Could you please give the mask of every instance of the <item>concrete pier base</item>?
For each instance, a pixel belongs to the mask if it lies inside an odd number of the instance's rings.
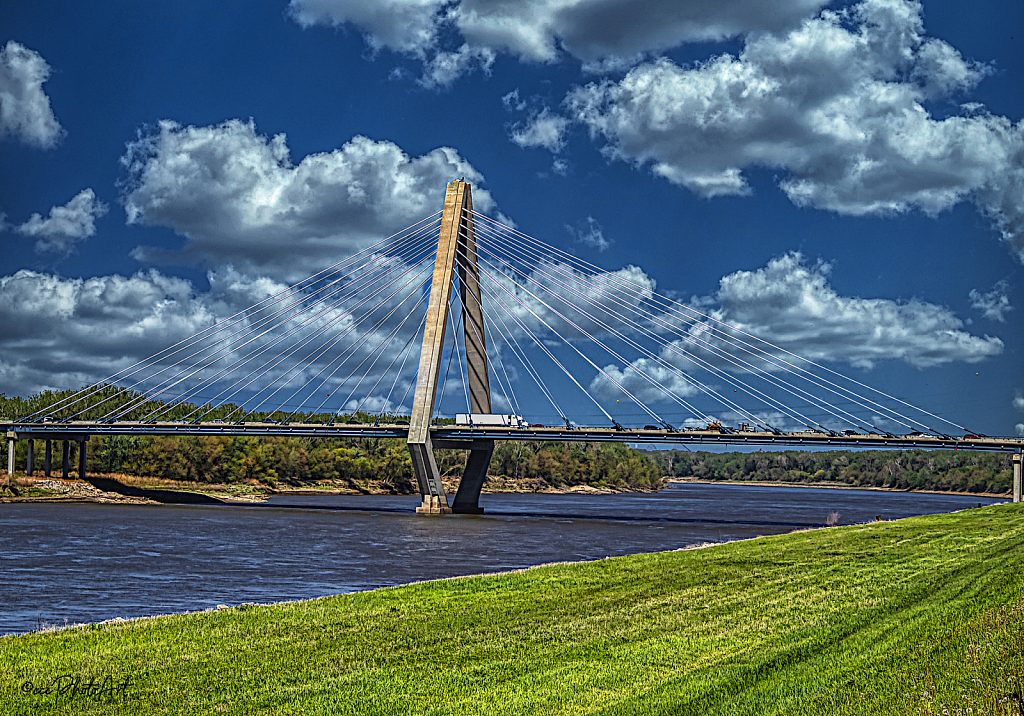
[[[1024,460],[1024,455],[1018,453],[1013,456],[1013,502],[1017,503],[1021,502],[1022,496],[1022,460]]]
[[[416,514],[434,514],[438,515],[445,514],[450,514],[454,511],[447,505],[447,501],[444,497],[433,495],[422,495],[422,503],[416,510]]]
[[[422,504],[415,510],[420,514],[449,514],[453,511],[449,506],[447,497],[433,453],[433,447],[428,436],[424,443],[410,443],[408,446],[422,499]]]

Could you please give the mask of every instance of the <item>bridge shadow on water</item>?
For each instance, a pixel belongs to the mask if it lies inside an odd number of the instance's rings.
[[[487,510],[483,515],[452,515],[444,517],[474,518],[507,517],[574,520],[692,524],[725,525],[746,525],[760,527],[782,527],[794,529],[824,527],[822,523],[795,522],[741,519],[737,520],[700,518],[666,517],[648,514],[638,515],[614,514],[596,514],[572,512],[536,512]],[[406,508],[392,507],[360,507],[336,505],[322,505],[267,503],[231,503],[227,502],[223,504],[264,509],[285,509],[331,511],[388,513],[414,515],[414,511]],[[435,519],[441,516],[422,516],[421,519]]]
[[[273,509],[384,513],[413,515],[414,511],[404,507],[325,505],[234,502],[199,493],[141,488],[126,485],[115,479],[89,476],[86,480],[98,489],[128,496],[147,498],[165,504],[218,505],[222,506]],[[647,514],[597,514],[574,512],[544,512],[487,510],[483,515],[457,515],[461,517],[508,517],[575,520],[691,524],[724,525],[745,525],[759,527],[778,527],[796,529],[822,527],[821,523],[814,523],[742,519],[735,520],[723,519],[670,517]]]

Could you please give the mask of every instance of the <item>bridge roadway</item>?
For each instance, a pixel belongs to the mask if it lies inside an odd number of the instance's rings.
[[[618,442],[658,445],[781,446],[803,448],[910,449],[949,449],[1017,453],[1024,451],[1024,439],[1004,437],[940,437],[923,435],[842,434],[834,435],[818,432],[768,432],[744,431],[623,429],[595,427],[530,427],[524,428],[435,425],[430,428],[432,444],[439,448],[468,448],[474,440],[521,440],[576,442]],[[180,435],[264,437],[268,436],[386,438],[408,439],[409,424],[383,424],[379,425],[340,423],[330,425],[313,423],[232,423],[215,421],[199,423],[169,422],[109,422],[25,423],[0,421],[0,428],[6,428],[7,440],[82,441],[93,435]]]

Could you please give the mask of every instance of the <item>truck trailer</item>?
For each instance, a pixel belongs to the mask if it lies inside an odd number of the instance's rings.
[[[456,414],[455,424],[482,427],[499,427],[524,428],[528,426],[521,416],[510,414],[461,414]]]

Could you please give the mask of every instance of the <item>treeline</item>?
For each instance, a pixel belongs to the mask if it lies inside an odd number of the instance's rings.
[[[201,483],[239,483],[277,487],[339,482],[354,489],[379,489],[404,495],[417,491],[410,455],[404,440],[389,438],[343,438],[184,436],[94,436],[85,444],[88,474],[120,474]],[[595,443],[497,442],[489,471],[489,480],[503,486],[519,485],[534,489],[571,487],[577,485],[628,490],[654,490],[661,486],[661,471],[648,455],[621,444]],[[435,450],[439,470],[446,483],[456,487],[466,464],[466,450]],[[27,441],[19,441],[16,458],[19,472],[24,469],[27,456]],[[36,440],[35,470],[42,470],[44,441]],[[60,474],[59,444],[54,446],[53,471]],[[78,465],[77,444],[72,443],[71,469]]]
[[[389,438],[230,437],[226,436],[139,436],[93,436],[86,444],[87,471],[91,474],[121,474],[202,483],[239,483],[298,486],[317,483],[340,482],[357,489],[369,486],[401,494],[417,492],[410,455],[404,440]],[[489,480],[498,484],[528,485],[530,489],[559,488],[584,485],[600,488],[635,490],[658,489],[663,473],[647,454],[620,444],[593,443],[497,442],[490,466]],[[73,419],[101,419],[108,411],[127,410],[124,419],[143,419],[147,413],[167,407],[158,401],[142,402],[139,395],[104,387],[107,404]],[[26,399],[0,397],[0,419],[11,419],[43,411],[69,393],[47,393]],[[466,451],[437,449],[436,456],[442,477],[449,485],[456,486],[466,463]],[[163,419],[193,419],[206,408],[185,404],[173,407]],[[237,420],[243,414],[230,404],[210,410],[203,420]],[[20,472],[27,458],[27,441],[19,441],[16,460]],[[258,413],[247,420],[286,419],[287,413]],[[36,469],[42,469],[44,440],[35,441]],[[44,413],[58,419],[71,417],[75,410],[71,407]],[[331,414],[317,416],[297,415],[291,421],[314,420],[327,423]],[[54,445],[53,469],[59,473],[60,462],[59,447]],[[72,442],[71,469],[78,465],[77,445]],[[360,414],[352,417],[361,422],[372,422],[376,417]],[[404,420],[387,415],[382,422]]]
[[[909,490],[934,490],[960,492],[1007,493],[1012,489],[1012,463],[1010,454],[961,451],[924,451],[803,452],[799,451],[744,453],[712,453],[672,450],[649,453],[666,476],[717,481],[763,481],[789,483],[834,483],[858,487],[880,487]]]

